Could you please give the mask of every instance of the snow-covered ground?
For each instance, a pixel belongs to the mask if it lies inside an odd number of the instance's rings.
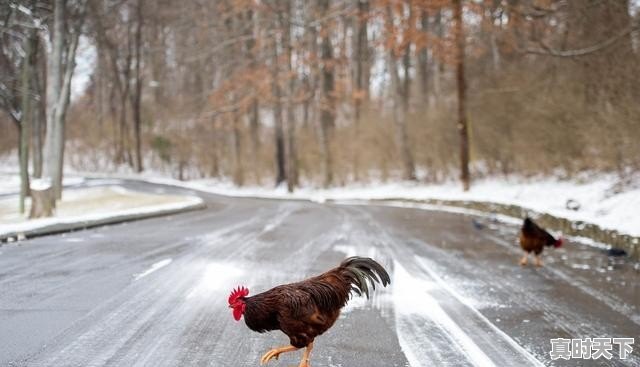
[[[11,194],[18,193],[20,189],[20,178],[17,174],[0,172],[0,195],[5,194]],[[66,186],[70,185],[74,185],[82,183],[85,180],[81,177],[65,177],[63,180],[63,184]]]
[[[236,187],[230,183],[210,180],[197,180],[185,182],[161,178],[145,178],[153,182],[173,184],[217,194],[230,196],[312,200],[317,202],[336,201],[389,199],[408,200],[444,200],[490,202],[509,205],[516,205],[540,213],[545,213],[575,221],[582,221],[595,224],[602,228],[615,230],[635,236],[640,236],[640,216],[636,212],[640,205],[640,186],[628,186],[623,190],[615,190],[619,179],[612,175],[590,176],[588,180],[561,180],[556,178],[520,179],[485,179],[474,182],[470,191],[464,192],[458,182],[438,184],[408,183],[388,183],[361,185],[354,185],[329,189],[301,188],[290,194],[285,187],[270,188],[260,187]]]
[[[59,224],[70,224],[80,222],[96,221],[110,218],[154,213],[181,209],[201,204],[203,200],[198,197],[192,196],[162,195],[142,193],[130,190],[117,186],[107,186],[103,187],[92,187],[65,191],[63,198],[57,205],[55,217],[29,220],[23,215],[18,212],[18,201],[17,196],[13,195],[0,199],[0,235],[18,233]],[[27,200],[27,209],[30,204]]]

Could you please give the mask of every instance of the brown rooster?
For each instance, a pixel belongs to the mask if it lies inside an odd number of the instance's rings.
[[[347,302],[352,292],[369,297],[370,287],[374,290],[376,281],[386,287],[390,282],[390,277],[382,266],[370,258],[351,257],[344,260],[338,267],[318,276],[299,282],[278,286],[262,293],[249,297],[249,289],[240,286],[232,292],[229,298],[229,307],[233,309],[233,317],[237,322],[244,316],[246,325],[253,331],[262,332],[280,330],[289,337],[291,345],[270,350],[261,359],[261,364],[265,364],[273,358],[278,359],[280,354],[306,348],[299,367],[309,367],[309,359],[315,337],[322,334],[332,326],[338,317],[341,309]]]
[[[525,251],[524,255],[520,261],[520,265],[525,266],[527,263],[528,254],[532,252],[535,254],[535,265],[541,268],[542,264],[540,256],[545,246],[553,246],[557,248],[561,247],[563,242],[562,238],[556,239],[545,230],[532,221],[529,217],[526,217],[520,231],[519,239],[521,248]]]

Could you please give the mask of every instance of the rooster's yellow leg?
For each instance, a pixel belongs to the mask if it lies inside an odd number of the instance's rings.
[[[299,367],[310,367],[309,361],[310,357],[310,354],[313,348],[313,342],[309,344],[308,344],[303,354],[302,360],[301,361]]]
[[[535,263],[536,267],[542,267],[543,264],[542,263],[540,255],[536,255],[535,258]]]
[[[291,346],[284,346],[286,347],[275,348],[269,351],[262,356],[261,361],[261,365],[263,365],[270,361],[272,358],[278,359],[279,355],[283,353],[290,352],[297,350],[298,348]]]
[[[528,254],[525,252],[523,256],[520,261],[520,265],[523,266],[527,265],[527,260]]]

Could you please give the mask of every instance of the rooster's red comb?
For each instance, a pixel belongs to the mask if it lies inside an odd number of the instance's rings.
[[[237,299],[241,297],[245,297],[249,295],[249,290],[243,286],[239,286],[230,293],[229,300],[228,299],[229,304],[233,304]]]

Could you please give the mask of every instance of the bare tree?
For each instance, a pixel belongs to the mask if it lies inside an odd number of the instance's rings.
[[[420,89],[423,101],[428,104],[429,96],[429,59],[428,55],[429,51],[426,39],[429,35],[430,29],[429,25],[430,21],[428,8],[423,6],[420,10],[421,40],[420,44],[416,44],[416,48],[418,53],[418,61],[417,70],[419,74]]]
[[[396,144],[399,151],[403,169],[403,179],[408,180],[416,180],[414,160],[411,151],[407,128],[407,115],[409,95],[409,75],[407,61],[409,58],[405,56],[405,79],[403,84],[398,73],[398,66],[395,43],[395,38],[387,52],[387,63],[390,76],[390,93],[392,94],[393,102],[392,112],[395,126]],[[390,37],[396,38],[396,34],[394,24],[394,13],[391,5],[387,5],[386,10],[386,29]],[[411,46],[409,42],[402,50],[406,56]]]
[[[40,158],[39,152],[40,146],[32,144],[32,128],[35,122],[39,122],[38,115],[42,100],[37,81],[40,72],[38,60],[42,57],[42,52],[39,48],[39,37],[38,32],[44,28],[43,19],[47,16],[47,12],[37,0],[25,0],[0,8],[0,41],[3,45],[0,49],[0,110],[5,111],[18,129],[18,148],[20,179],[19,211],[25,213],[25,199],[30,193],[29,157],[31,148],[35,150],[34,161]],[[35,143],[40,144],[37,139]]]
[[[462,0],[453,0],[453,7],[455,27],[456,53],[456,77],[458,105],[458,113],[457,126],[460,138],[460,162],[461,178],[464,190],[468,191],[470,187],[469,154],[469,143],[468,126],[466,113],[466,98],[465,57],[465,35],[463,25],[463,14]]]
[[[433,83],[432,94],[435,97],[431,100],[436,100],[440,98],[441,94],[442,75],[443,69],[443,63],[438,61],[434,59],[432,65],[432,79]],[[442,21],[442,9],[437,9],[434,16],[433,23],[434,34],[437,39],[442,39],[444,36],[444,25]]]
[[[261,143],[260,136],[260,98],[256,93],[250,102],[249,119],[249,128],[250,132],[252,168],[256,182],[260,182],[259,163],[259,155]],[[250,9],[248,12],[248,19],[246,29],[247,42],[245,43],[247,56],[249,59],[249,68],[255,70],[258,66],[258,56],[257,41],[259,37],[260,29],[260,12]]]
[[[142,173],[143,169],[142,155],[141,128],[142,123],[141,108],[142,91],[143,79],[141,74],[142,42],[143,12],[144,0],[137,0],[134,11],[135,15],[134,20],[136,24],[134,47],[134,56],[133,85],[131,97],[131,103],[133,115],[136,159],[135,170]]]
[[[323,186],[327,187],[331,185],[333,181],[333,168],[331,146],[331,133],[333,129],[335,116],[334,73],[334,64],[330,30],[329,26],[325,23],[321,29],[321,70],[321,83],[322,89],[320,109],[321,109],[320,124],[322,160]],[[320,18],[327,18],[330,8],[330,0],[319,0],[318,5]]]
[[[32,176],[35,178],[42,178],[43,160],[44,121],[46,105],[45,102],[43,80],[45,79],[44,75],[46,71],[46,61],[43,56],[46,52],[42,44],[40,36],[36,35],[33,40],[34,44],[32,50],[35,60],[32,68],[31,83],[33,93],[31,121],[32,129],[33,133],[32,138]]]
[[[280,85],[279,56],[277,39],[274,36],[272,50],[272,91],[274,102],[273,112],[274,116],[275,134],[275,144],[276,180],[275,179],[276,186],[285,181],[287,177],[286,172],[286,159],[284,129],[283,124],[282,101],[282,93]]]
[[[22,102],[20,128],[20,177],[21,181],[20,190],[19,209],[21,214],[25,212],[25,199],[29,194],[29,174],[28,170],[31,135],[32,115],[31,87],[30,83],[32,78],[33,60],[37,43],[36,38],[36,28],[34,24],[28,32],[24,47],[25,54],[22,67],[21,78],[21,85],[22,93],[21,98]]]
[[[368,31],[368,21],[370,6],[369,0],[355,0],[357,3],[357,11],[355,17],[356,31],[354,32],[355,38],[355,42],[353,55],[355,67],[355,75],[353,76],[355,83],[355,89],[353,98],[354,102],[354,150],[353,162],[354,168],[354,179],[359,181],[360,169],[360,145],[362,108],[363,104],[369,97],[369,72]]]
[[[85,8],[86,2],[81,1],[74,7],[69,6],[66,0],[54,0],[54,16],[52,32],[52,42],[47,75],[47,112],[46,116],[47,130],[44,145],[44,175],[51,179],[55,197],[60,200],[62,193],[63,164],[64,158],[65,124],[65,115],[69,104],[71,79],[75,68],[75,57],[82,25],[84,21]]]
[[[286,152],[286,162],[287,170],[286,174],[288,191],[293,192],[298,180],[298,173],[296,147],[296,133],[295,110],[295,92],[296,78],[294,74],[292,57],[293,51],[293,47],[291,37],[292,32],[293,4],[293,0],[286,0],[286,11],[279,13],[279,21],[283,31],[282,46],[285,51],[286,57],[288,87],[286,129],[287,137],[285,150]],[[283,14],[286,15],[287,20],[283,20]]]

